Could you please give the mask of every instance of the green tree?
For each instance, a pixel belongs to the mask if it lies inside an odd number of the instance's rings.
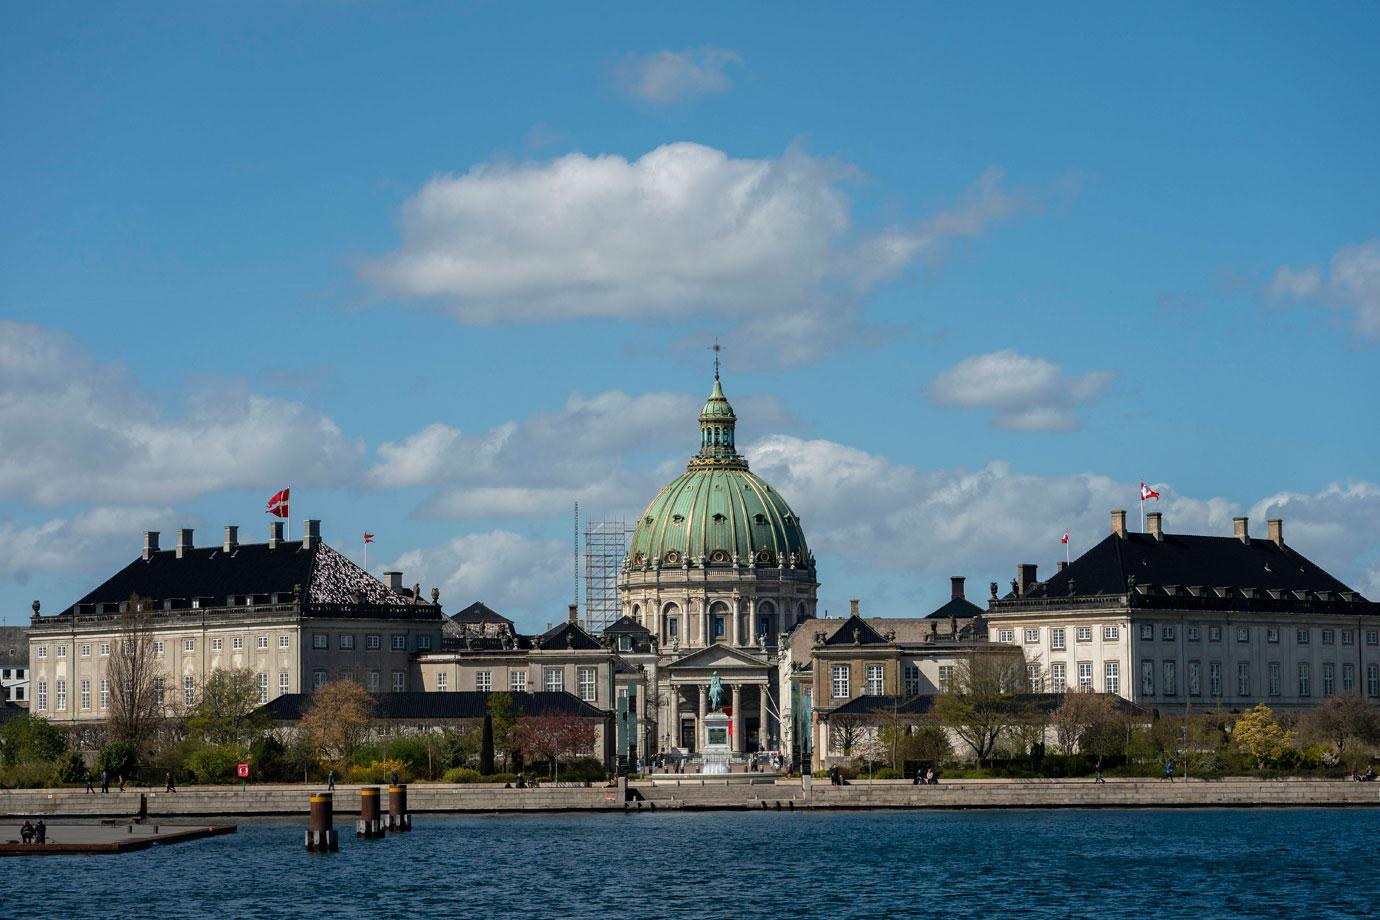
[[[67,740],[63,732],[42,717],[31,713],[26,713],[11,720],[0,727],[0,761],[9,766],[32,761],[54,761],[67,750]]]
[[[1030,703],[1018,695],[1028,686],[1024,658],[1018,651],[994,650],[973,651],[958,661],[946,692],[937,695],[932,711],[935,720],[962,741],[974,754],[980,767],[991,757],[999,739],[1023,725],[1033,720]]]
[[[494,773],[495,758],[494,741],[494,729],[492,713],[486,712],[483,720],[480,753],[480,773],[487,776]]]
[[[520,715],[516,702],[509,692],[496,692],[489,695],[487,706],[487,713],[491,717],[495,750],[503,751],[505,771],[509,769],[511,756],[513,752],[512,733]]]
[[[1277,761],[1291,749],[1295,734],[1283,728],[1275,718],[1272,710],[1262,703],[1247,711],[1238,718],[1232,729],[1232,741],[1238,750],[1257,761],[1257,769],[1263,769],[1266,764]]]
[[[1343,757],[1349,742],[1358,742],[1362,745],[1373,745],[1380,741],[1380,708],[1355,693],[1344,693],[1327,699],[1304,715],[1299,724],[1300,731],[1305,737],[1328,742],[1334,746],[1338,755]]]
[[[198,702],[188,718],[188,732],[211,745],[237,745],[246,746],[267,729],[269,722],[266,714],[260,709],[258,675],[250,668],[215,670],[205,681]]]
[[[139,750],[132,740],[118,740],[108,742],[100,748],[95,769],[98,774],[105,770],[113,778],[122,776],[128,779],[134,777],[139,765]]]
[[[301,718],[300,731],[310,742],[318,756],[328,762],[342,768],[351,764],[355,752],[363,743],[372,729],[375,701],[362,686],[351,680],[336,680],[328,683],[315,691],[311,705]]]

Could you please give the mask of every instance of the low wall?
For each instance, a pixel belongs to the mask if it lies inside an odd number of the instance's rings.
[[[1251,807],[1380,807],[1380,783],[1303,780],[1266,781],[1239,779],[1188,781],[1111,780],[1102,785],[1085,780],[958,780],[920,787],[903,781],[857,781],[844,787],[813,779],[808,789],[798,779],[748,784],[715,782],[711,777],[701,782],[688,779],[675,783],[630,783],[627,802],[611,787],[510,789],[480,784],[413,784],[408,787],[409,810],[414,814],[556,812],[609,812],[667,810],[934,809]],[[321,788],[300,785],[182,788],[177,794],[146,790],[149,815],[156,818],[264,815],[306,815],[310,793]],[[139,805],[139,790],[104,794],[62,789],[0,791],[0,815],[15,817],[121,818],[133,816]],[[334,805],[337,816],[358,814],[358,786],[336,787]]]

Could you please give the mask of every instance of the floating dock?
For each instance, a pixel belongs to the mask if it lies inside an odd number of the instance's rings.
[[[0,824],[0,856],[39,855],[110,854],[141,850],[156,846],[185,842],[237,832],[236,825],[222,825],[90,824],[51,824],[46,826],[46,843],[21,843],[20,824]]]

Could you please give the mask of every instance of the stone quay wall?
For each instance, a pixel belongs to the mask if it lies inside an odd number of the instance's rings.
[[[845,786],[831,786],[825,781],[778,780],[774,782],[729,783],[686,778],[680,781],[638,781],[624,787],[543,787],[513,790],[486,784],[409,784],[408,805],[411,814],[595,812],[634,812],[672,810],[778,810],[837,809],[859,810],[1097,808],[1327,807],[1380,807],[1380,784],[1343,781],[1230,779],[1207,781],[1110,780],[1103,785],[1084,780],[958,780],[920,787],[904,781],[857,781]],[[189,786],[172,793],[131,788],[124,793],[88,794],[80,790],[0,790],[0,815],[16,818],[44,816],[88,819],[132,817],[138,811],[140,791],[146,794],[150,818],[307,815],[309,795],[320,786],[292,785],[252,785],[243,789],[237,786]],[[333,802],[335,815],[352,816],[359,814],[359,786],[337,785]]]

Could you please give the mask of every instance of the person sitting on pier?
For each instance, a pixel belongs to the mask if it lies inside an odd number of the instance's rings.
[[[46,843],[46,823],[40,818],[35,825],[33,831],[36,843],[41,845]]]
[[[20,829],[21,839],[22,843],[27,844],[31,843],[34,835],[34,826],[26,819]]]
[[[1368,782],[1375,781],[1377,775],[1373,764],[1368,767],[1366,773],[1363,775],[1362,780]]]
[[[523,773],[518,773],[516,779],[516,788],[522,789],[528,788],[527,787]]]

